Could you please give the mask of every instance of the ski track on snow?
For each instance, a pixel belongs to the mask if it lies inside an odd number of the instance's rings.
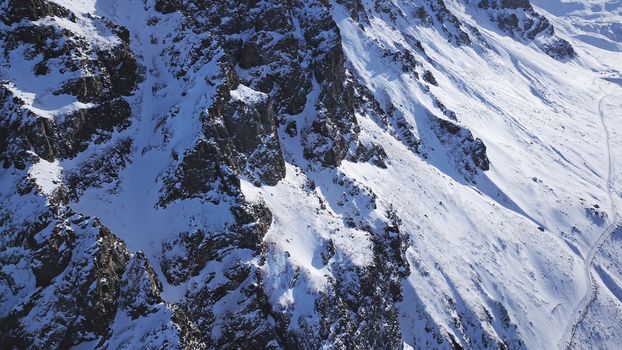
[[[605,115],[602,108],[604,100],[611,96],[606,93],[599,84],[599,88],[604,94],[600,99],[598,105],[598,112],[604,133],[606,144],[608,160],[607,191],[608,197],[611,204],[610,210],[614,214],[611,223],[606,227],[590,250],[584,264],[584,270],[585,280],[587,284],[585,294],[575,309],[558,344],[559,349],[570,349],[572,341],[578,327],[587,314],[589,307],[596,298],[598,288],[593,273],[592,265],[597,253],[606,240],[617,228],[620,224],[620,216],[617,210],[616,203],[614,199],[615,190],[614,185],[614,178],[613,171],[614,167],[610,141],[610,134],[605,121]],[[595,84],[599,77],[593,79]]]

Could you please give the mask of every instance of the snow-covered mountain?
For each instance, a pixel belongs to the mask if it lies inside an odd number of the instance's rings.
[[[622,349],[622,121],[622,2],[615,0],[333,0],[0,0],[0,258],[0,349]]]

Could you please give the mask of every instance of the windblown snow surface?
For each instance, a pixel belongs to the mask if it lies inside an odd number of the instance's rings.
[[[425,157],[412,151],[370,113],[357,113],[361,141],[382,145],[386,153],[386,169],[368,163],[345,160],[335,169],[319,169],[304,158],[299,136],[287,137],[284,125],[278,130],[286,164],[286,177],[275,186],[259,186],[242,179],[242,191],[250,201],[265,201],[273,214],[273,222],[264,240],[269,248],[266,263],[262,265],[265,292],[271,305],[314,318],[312,291],[322,289],[332,271],[320,262],[320,252],[329,238],[340,249],[339,258],[361,267],[374,263],[368,233],[347,225],[347,215],[361,212],[371,224],[390,208],[402,219],[401,228],[410,238],[406,255],[411,271],[402,281],[404,296],[398,307],[403,346],[408,349],[435,343],[425,326],[431,323],[462,342],[470,328],[455,320],[466,317],[487,318],[485,305],[501,304],[527,349],[579,348],[621,349],[622,345],[622,47],[622,2],[537,0],[532,3],[556,28],[556,34],[572,43],[577,57],[559,61],[544,53],[532,42],[518,40],[499,30],[483,12],[453,0],[445,3],[461,22],[477,28],[482,36],[476,45],[452,45],[438,28],[412,25],[416,1],[391,0],[403,13],[394,18],[380,11],[366,22],[355,22],[347,9],[333,1],[332,17],[339,28],[348,71],[387,109],[402,116],[425,146]],[[183,119],[208,105],[215,94],[203,83],[218,67],[208,64],[189,81],[179,83],[161,66],[160,49],[149,41],[156,27],[144,27],[139,1],[54,0],[80,17],[88,13],[109,17],[130,29],[132,49],[145,67],[145,78],[131,100],[139,119],[125,132],[135,139],[132,148],[142,155],[120,173],[118,184],[89,189],[68,206],[80,213],[97,217],[134,251],[144,251],[164,285],[163,300],[175,303],[183,297],[188,284],[169,285],[160,270],[161,242],[188,227],[190,221],[206,227],[219,227],[232,215],[221,205],[188,200],[161,208],[154,205],[159,197],[157,184],[172,152],[195,142],[196,119]],[[491,168],[467,180],[453,165],[454,160],[432,131],[430,113],[441,116],[438,101],[458,116],[458,123],[484,142]],[[1,77],[12,82],[6,86],[41,114],[51,116],[83,105],[73,98],[46,93],[48,75],[33,82],[16,74],[19,68],[2,66]],[[385,51],[418,50],[411,38],[417,38],[429,59],[421,64],[434,75],[437,85],[424,83],[394,65]],[[48,162],[42,159],[28,171],[44,195],[54,191],[61,176],[71,173],[73,167],[85,158]],[[340,176],[371,190],[379,198],[375,210],[365,206],[365,196],[345,194],[333,179]],[[158,116],[176,107],[179,112],[166,143],[154,135]],[[296,117],[301,130],[310,119],[318,92],[314,88],[307,97],[307,107]],[[72,29],[107,46],[107,35],[100,28],[78,27]],[[241,84],[231,97],[252,102],[263,95]],[[309,287],[301,290],[287,284],[294,265]],[[133,321],[118,315],[112,333],[124,333]],[[176,13],[156,28],[176,29]],[[206,266],[193,282],[219,267],[215,262]],[[181,90],[186,96],[183,104],[175,105]],[[2,183],[10,184],[8,173],[2,173]],[[58,18],[61,26],[77,25]]]

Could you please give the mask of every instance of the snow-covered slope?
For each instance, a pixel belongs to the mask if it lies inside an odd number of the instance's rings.
[[[0,70],[0,316],[0,348],[128,348],[252,348],[577,349],[622,347],[622,269],[620,237],[622,214],[622,59],[621,3],[547,0],[316,0],[307,1],[83,0],[4,0],[0,2],[0,42],[3,49]]]

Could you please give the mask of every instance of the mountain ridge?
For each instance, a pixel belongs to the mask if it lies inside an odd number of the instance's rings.
[[[337,0],[333,1],[55,0],[4,0],[0,6],[0,38],[2,42],[0,146],[2,160],[0,226],[0,330],[1,348],[410,348],[518,349],[566,346],[583,349],[597,342],[607,349],[621,345],[612,322],[622,315],[622,306],[616,293],[622,274],[616,253],[621,182],[611,170],[619,160],[619,85],[609,80],[620,76],[615,26],[597,42],[585,39],[587,28],[603,28],[620,17],[620,7],[610,3],[610,16],[589,24],[590,2],[576,2],[581,9],[553,15],[557,2],[499,1],[407,1]],[[567,319],[577,319],[569,336]]]

